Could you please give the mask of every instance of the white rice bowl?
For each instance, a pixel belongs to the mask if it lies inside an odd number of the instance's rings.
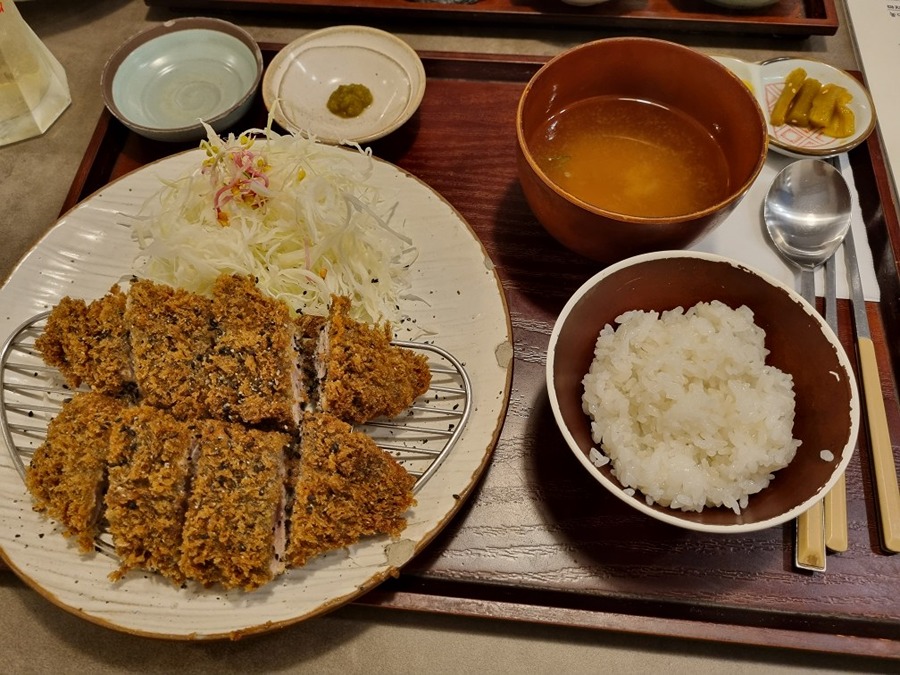
[[[661,312],[630,311],[616,318],[617,327],[605,326],[598,337],[590,370],[584,378],[583,409],[591,417],[591,435],[598,448],[611,462],[612,472],[624,488],[641,492],[648,505],[655,504],[685,511],[701,511],[706,507],[726,507],[737,513],[747,505],[749,496],[765,488],[774,477],[772,473],[789,465],[801,443],[792,436],[795,405],[792,376],[766,363],[765,332],[753,322],[753,312],[745,306],[733,309],[718,301]]]

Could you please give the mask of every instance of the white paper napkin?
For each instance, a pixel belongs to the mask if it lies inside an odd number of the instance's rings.
[[[690,249],[717,254],[737,260],[766,273],[795,288],[799,288],[799,270],[780,256],[769,239],[762,218],[764,198],[772,182],[779,171],[790,163],[797,160],[770,152],[765,165],[751,189],[725,222]],[[851,225],[856,246],[865,298],[870,301],[879,301],[880,291],[875,273],[873,259],[863,221],[851,168],[847,156],[840,156],[842,172],[849,185],[852,199]],[[849,298],[849,286],[843,248],[837,252],[837,293],[840,298]],[[821,269],[816,272],[817,295],[823,296],[824,273]]]

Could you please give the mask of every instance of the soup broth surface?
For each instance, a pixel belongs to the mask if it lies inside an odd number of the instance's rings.
[[[551,118],[537,133],[531,144],[532,152],[538,165],[550,180],[582,201],[611,212],[642,217],[682,216],[709,207],[726,197],[729,187],[729,173],[724,153],[711,134],[697,121],[681,111],[647,101],[609,96],[600,96],[577,102]]]

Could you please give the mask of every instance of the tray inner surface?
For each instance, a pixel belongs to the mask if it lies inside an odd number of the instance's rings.
[[[793,524],[732,538],[679,530],[641,515],[607,493],[577,464],[554,424],[544,385],[545,353],[554,320],[568,298],[598,268],[563,249],[542,230],[529,211],[516,179],[514,117],[519,94],[542,59],[423,53],[428,80],[424,101],[413,119],[394,134],[371,145],[376,155],[411,172],[437,190],[465,217],[482,240],[502,279],[514,328],[515,363],[510,407],[490,468],[463,510],[424,552],[405,567],[399,579],[389,581],[357,602],[413,610],[482,615],[642,633],[900,658],[900,558],[879,551],[865,426],[847,476],[850,549],[829,557],[826,575],[804,574],[792,569]],[[876,138],[850,154],[884,299],[868,306],[895,453],[900,433],[900,408],[895,384],[900,342],[897,220]],[[65,204],[67,209],[114,178],[151,161],[189,147],[152,142],[133,135],[105,111]],[[840,338],[854,361],[852,318],[848,302],[840,301]],[[235,131],[266,124],[265,110],[260,100]],[[270,60],[279,45],[262,45]]]

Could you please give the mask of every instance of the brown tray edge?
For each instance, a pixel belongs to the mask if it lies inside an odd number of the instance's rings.
[[[648,616],[644,614],[630,614],[544,606],[518,602],[479,599],[401,590],[384,590],[393,583],[389,582],[356,600],[353,604],[390,609],[479,618],[488,618],[519,622],[689,640],[700,642],[783,649],[836,655],[894,659],[900,659],[900,643],[883,639],[775,628],[767,628]]]
[[[560,11],[542,12],[510,2],[507,9],[484,8],[477,5],[431,4],[406,0],[354,0],[336,5],[325,0],[145,0],[146,5],[178,10],[270,11],[274,13],[314,16],[325,16],[330,20],[352,16],[355,22],[362,18],[384,18],[404,20],[449,20],[471,22],[552,27],[632,29],[733,34],[753,34],[780,37],[809,37],[814,35],[829,36],[837,33],[840,23],[834,0],[803,0],[807,15],[802,18],[769,16],[757,13],[724,13],[621,14],[599,13],[590,7],[561,6]]]

